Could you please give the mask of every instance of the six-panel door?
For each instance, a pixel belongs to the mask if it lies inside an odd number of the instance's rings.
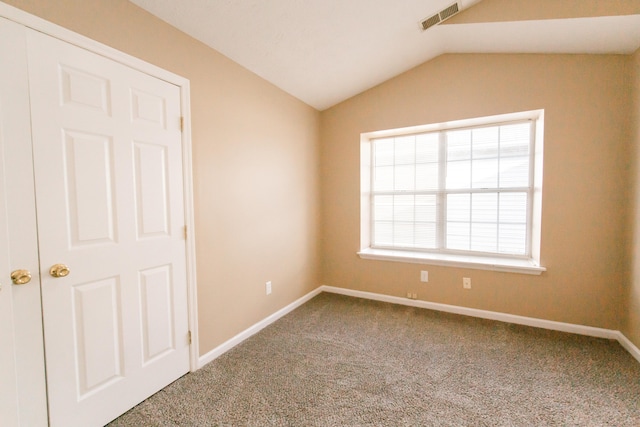
[[[27,37],[32,116],[35,181],[42,285],[42,297],[50,421],[52,426],[84,426],[104,424],[187,372],[189,367],[186,272],[179,88],[100,56],[30,30]],[[66,277],[55,277],[48,272],[54,265],[62,265],[70,270]]]

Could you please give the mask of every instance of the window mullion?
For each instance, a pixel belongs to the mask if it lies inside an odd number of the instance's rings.
[[[474,162],[473,155],[474,143],[473,139],[474,135],[473,128],[470,133],[470,138],[469,156],[470,168],[468,188],[469,190],[469,233],[468,238],[469,246],[468,250],[473,250],[473,231],[474,227],[473,216],[474,215],[473,208],[473,200],[474,198],[472,192],[473,187],[474,169]]]
[[[438,190],[436,204],[436,246],[438,250],[446,249],[446,188],[447,166],[447,154],[446,131],[440,131],[439,136],[438,161]]]
[[[496,217],[497,221],[496,228],[496,249],[499,253],[501,249],[500,238],[500,229],[501,219],[500,215],[501,197],[499,191],[496,197],[497,197],[497,208]],[[498,143],[497,161],[498,165],[497,182],[497,187],[500,188],[501,186],[501,179],[502,177],[500,172],[501,162],[501,146],[502,134],[501,136],[502,128],[498,126],[498,138],[497,145]]]
[[[417,208],[416,210],[417,201],[415,191],[418,187],[417,182],[417,139],[415,135],[413,137],[413,189],[414,194],[413,197],[413,246],[416,247],[417,235],[417,228],[418,230],[416,218],[417,214]]]
[[[526,237],[525,251],[527,256],[531,256],[532,252],[533,208],[534,192],[534,187],[535,155],[536,149],[535,145],[536,137],[536,129],[535,122],[530,122],[529,165],[529,184],[527,200],[526,227],[527,232]]]
[[[395,194],[396,186],[396,137],[393,140],[393,151],[392,155],[393,163],[392,161],[393,169],[393,177],[392,179],[394,194],[392,197],[392,211],[391,216],[392,220],[391,231],[391,242],[394,247],[396,244],[396,238],[395,234],[396,230],[396,214],[395,216],[396,208],[395,204],[396,202],[396,198]]]
[[[370,180],[369,184],[370,196],[370,239],[370,244],[374,247],[377,243],[375,238],[376,234],[376,229],[375,225],[376,221],[375,208],[375,198],[376,194],[375,183],[375,177],[376,165],[375,161],[376,145],[375,143],[371,143],[370,156]]]

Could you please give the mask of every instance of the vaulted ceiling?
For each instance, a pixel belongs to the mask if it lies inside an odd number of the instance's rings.
[[[444,53],[606,53],[629,54],[640,48],[640,0],[458,0],[460,12],[442,23],[423,31],[419,22],[452,5],[453,0],[130,0],[139,6],[211,47],[287,92],[319,110],[325,109]]]

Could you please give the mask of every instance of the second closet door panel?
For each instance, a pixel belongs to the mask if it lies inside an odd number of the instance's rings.
[[[19,417],[19,425],[42,426],[47,425],[47,413],[39,272],[33,174],[31,133],[25,27],[0,17],[0,118],[0,187],[1,198],[0,231],[0,280],[2,287],[0,294],[0,380],[0,425],[15,426]],[[10,279],[11,271],[28,270],[32,279],[26,284],[14,285]],[[10,408],[18,409],[13,415]]]

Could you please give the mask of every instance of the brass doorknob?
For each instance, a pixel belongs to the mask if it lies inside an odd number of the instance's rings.
[[[16,270],[11,273],[11,277],[12,281],[15,285],[20,285],[25,284],[30,282],[32,276],[28,270]]]
[[[63,264],[56,264],[51,267],[49,271],[50,275],[56,278],[63,277],[67,276],[70,272],[69,267]]]

